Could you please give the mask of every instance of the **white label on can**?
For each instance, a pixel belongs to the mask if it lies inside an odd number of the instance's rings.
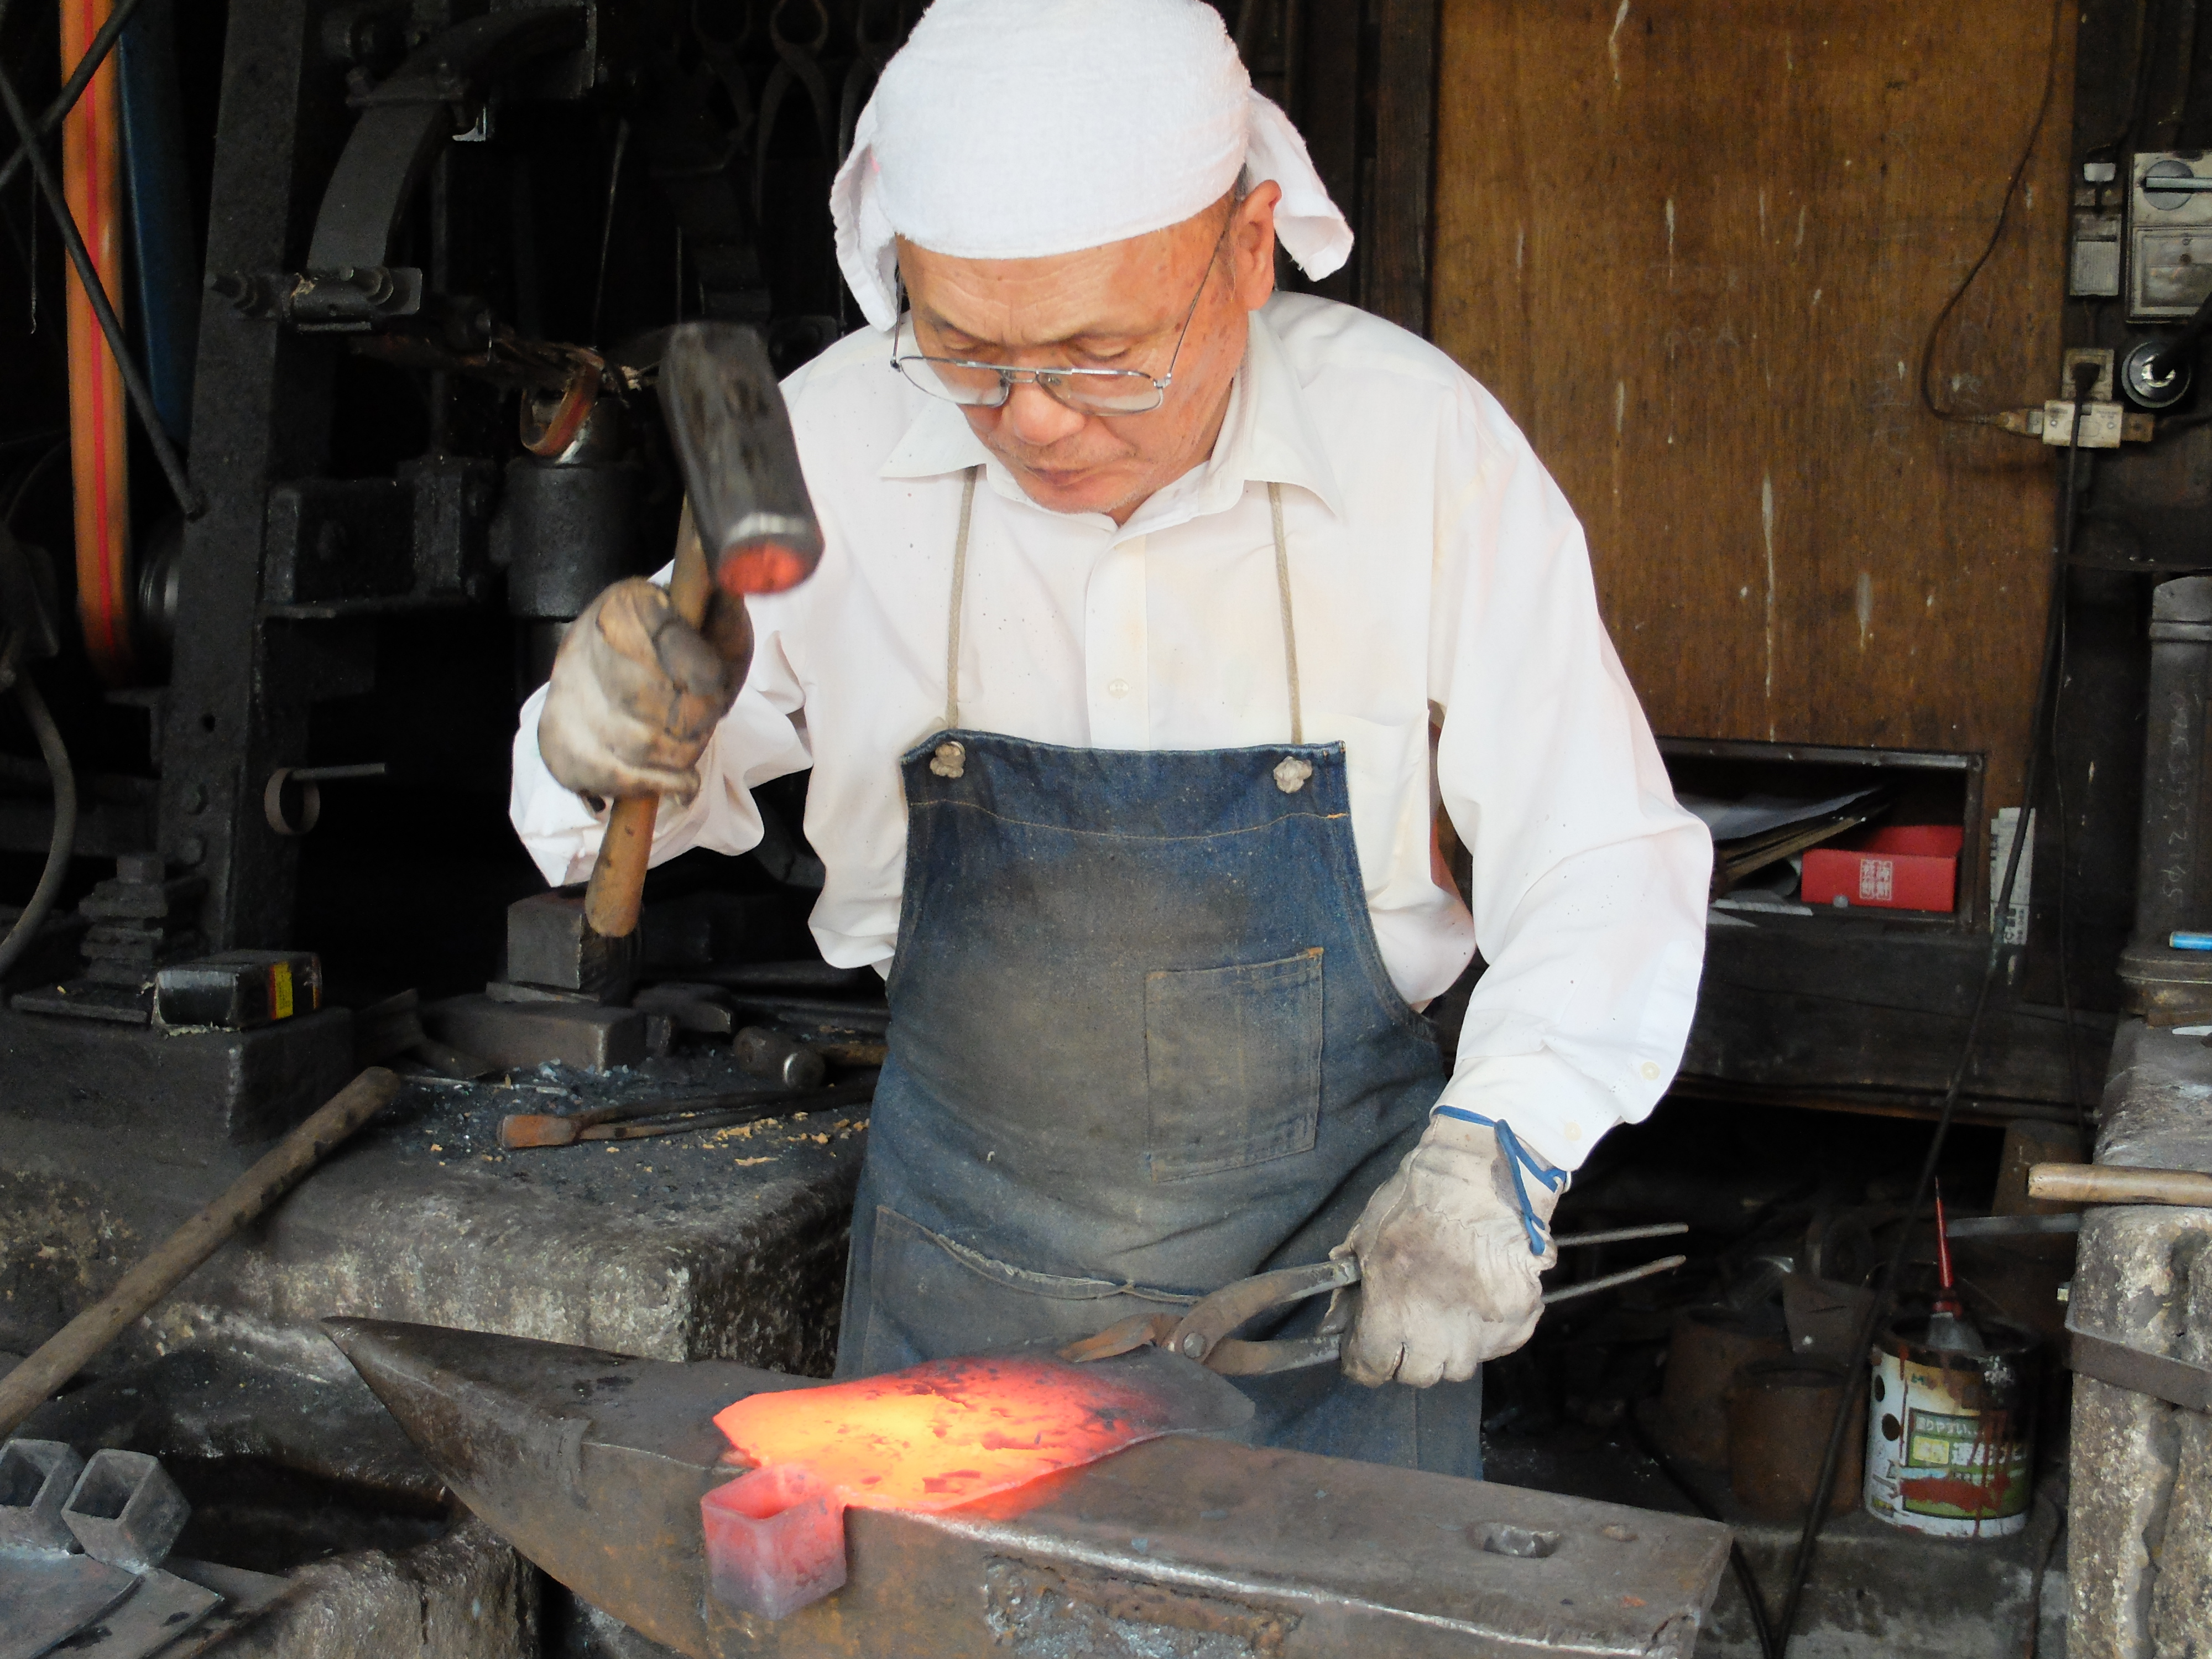
[[[1941,1368],[1905,1362],[1896,1353],[1878,1348],[1874,1357],[1865,1470],[1865,1506],[1875,1517],[1904,1528],[1939,1536],[1990,1537],[2016,1534],[2027,1527],[2032,1448],[2019,1426],[2002,1413],[1985,1413],[1958,1398],[1948,1385],[1952,1374]]]

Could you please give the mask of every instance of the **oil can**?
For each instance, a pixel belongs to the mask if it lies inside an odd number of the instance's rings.
[[[1899,1320],[1876,1345],[1872,1358],[1864,1491],[1867,1510],[1893,1525],[1923,1534],[1948,1537],[1997,1537],[2020,1533],[2027,1526],[2032,1481],[2038,1346],[2032,1333],[1989,1322],[1979,1327],[1981,1352],[1966,1352],[1929,1346],[1927,1318]]]

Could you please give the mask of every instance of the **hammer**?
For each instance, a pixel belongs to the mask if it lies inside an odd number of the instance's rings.
[[[823,539],[799,464],[794,437],[762,337],[750,326],[694,320],[672,329],[660,368],[658,391],[686,488],[686,525],[680,538],[668,597],[678,617],[700,628],[716,591],[733,597],[784,591],[805,580],[819,563]],[[636,932],[659,799],[648,795],[615,801],[586,890],[583,915],[589,932],[609,941],[629,941]]]

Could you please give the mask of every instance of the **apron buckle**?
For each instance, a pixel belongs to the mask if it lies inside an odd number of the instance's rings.
[[[1294,793],[1300,790],[1314,773],[1311,763],[1299,757],[1289,757],[1279,763],[1272,772],[1276,784],[1282,793]]]
[[[948,779],[959,779],[964,772],[965,747],[957,741],[949,740],[937,746],[930,761],[929,769],[933,775]]]

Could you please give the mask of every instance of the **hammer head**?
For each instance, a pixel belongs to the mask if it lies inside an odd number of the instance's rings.
[[[747,325],[691,320],[672,330],[660,366],[659,393],[680,465],[697,532],[717,587],[733,595],[775,592],[796,586],[813,572],[822,554],[822,536],[803,477],[788,417],[762,337]]]

